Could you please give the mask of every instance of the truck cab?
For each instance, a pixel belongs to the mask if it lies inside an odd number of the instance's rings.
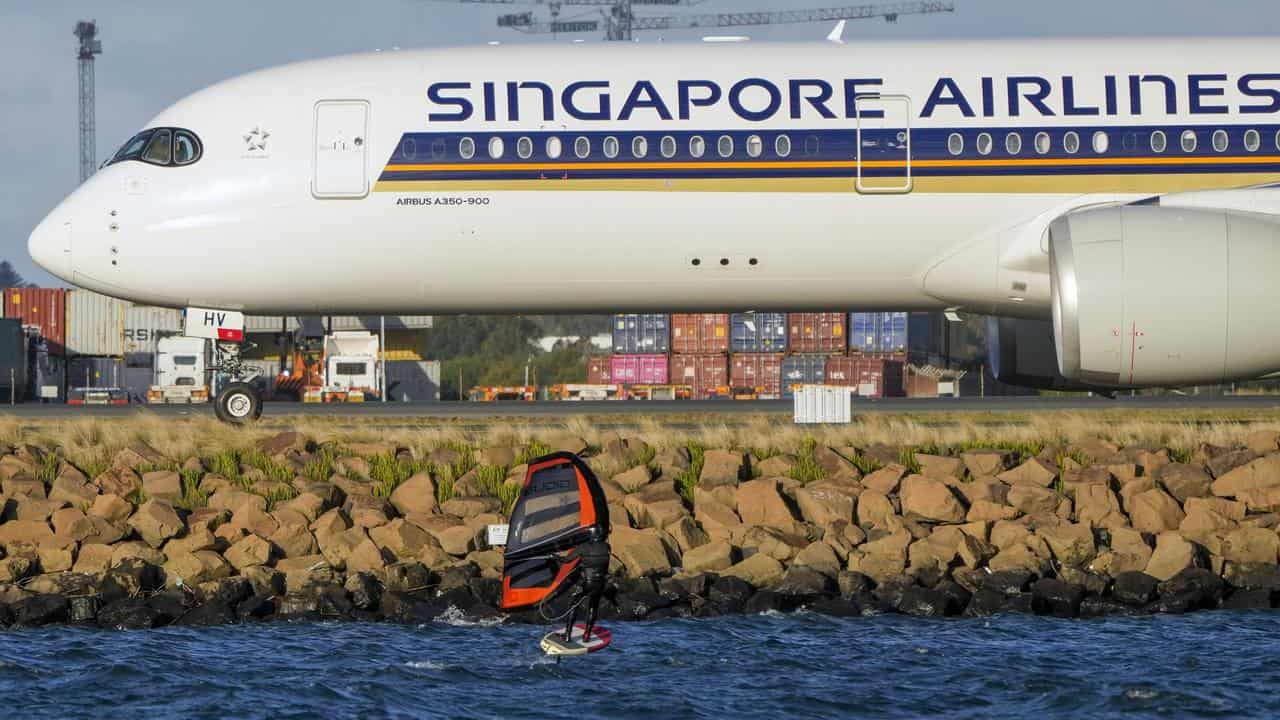
[[[207,403],[210,397],[208,372],[209,368],[209,345],[207,339],[182,336],[160,338],[157,350],[155,380],[148,393],[148,403],[172,404],[195,403]]]

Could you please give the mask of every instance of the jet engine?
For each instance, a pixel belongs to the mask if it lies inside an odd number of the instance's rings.
[[[1057,219],[1050,227],[1052,329],[1058,372],[1064,380],[1083,389],[1151,387],[1209,384],[1257,378],[1280,370],[1280,223],[1271,216],[1232,211],[1175,208],[1144,204],[1082,211]]]

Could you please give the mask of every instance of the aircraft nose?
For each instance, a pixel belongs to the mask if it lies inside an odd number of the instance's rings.
[[[72,226],[71,221],[51,216],[44,219],[32,232],[28,241],[28,252],[33,261],[47,272],[66,281],[71,282],[71,238]]]

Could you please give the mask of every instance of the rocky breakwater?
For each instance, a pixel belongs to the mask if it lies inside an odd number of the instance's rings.
[[[1237,447],[1120,447],[1101,440],[1058,446],[936,448],[822,447],[809,440],[786,450],[715,449],[690,445],[656,448],[639,439],[606,435],[593,445],[577,438],[554,438],[517,448],[452,445],[416,452],[383,444],[318,444],[293,432],[262,439],[245,450],[174,460],[139,442],[113,454],[103,467],[78,467],[51,448],[17,446],[0,455],[0,627],[24,627],[66,622],[117,628],[220,624],[261,620],[348,619],[421,623],[441,619],[499,619],[501,552],[484,546],[486,525],[504,521],[529,459],[554,448],[583,453],[603,479],[613,521],[613,580],[602,609],[604,617],[633,619],[809,609],[843,616],[895,612],[936,617],[1021,612],[1067,617],[1227,608],[1272,608],[1280,597],[1280,437],[1265,431]],[[536,613],[522,613],[509,620],[543,622]]]

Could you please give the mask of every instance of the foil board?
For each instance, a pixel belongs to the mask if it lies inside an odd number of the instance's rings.
[[[583,638],[586,628],[585,623],[578,623],[573,626],[570,637],[566,638],[563,631],[551,632],[542,638],[541,647],[546,654],[553,656],[580,656],[603,650],[611,644],[611,635],[610,631],[598,625],[593,628],[590,638]]]

